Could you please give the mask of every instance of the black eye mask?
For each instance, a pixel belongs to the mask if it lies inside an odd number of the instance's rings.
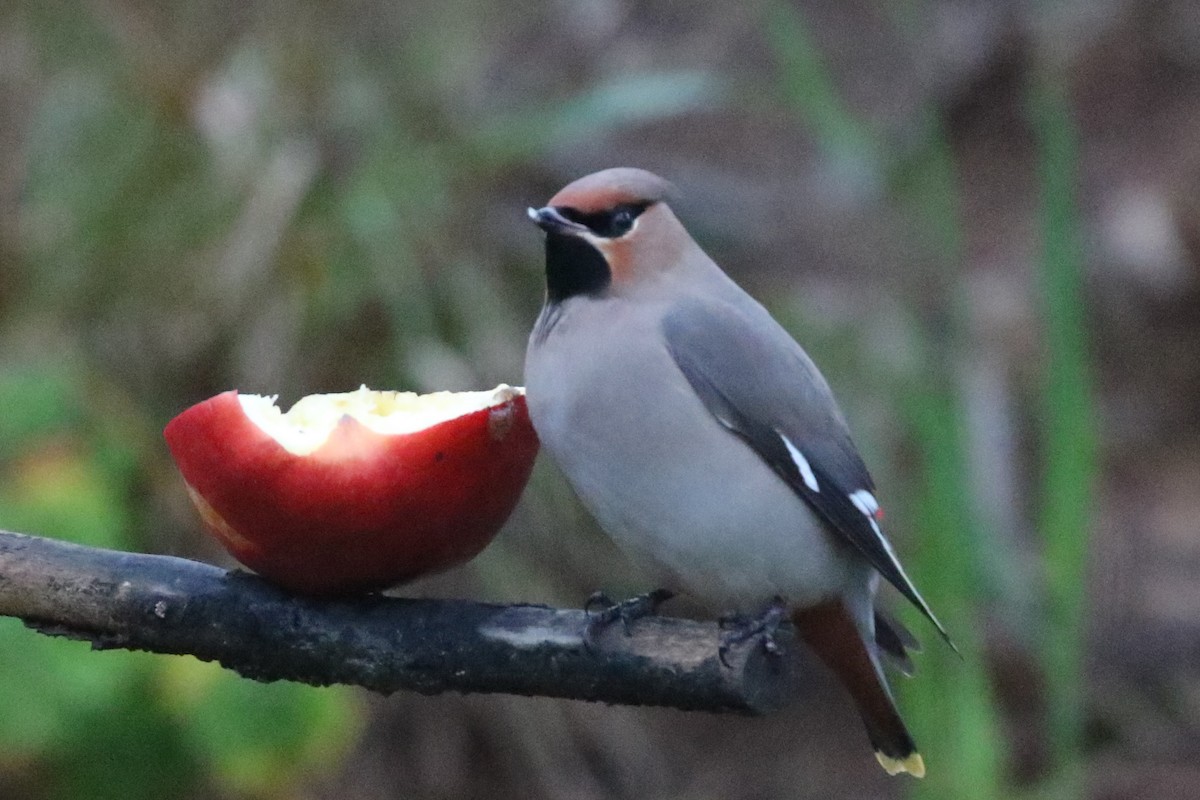
[[[585,226],[597,236],[610,239],[618,238],[629,231],[637,217],[649,207],[650,203],[632,203],[619,205],[606,211],[591,213],[584,213],[569,207],[555,207],[564,218]]]

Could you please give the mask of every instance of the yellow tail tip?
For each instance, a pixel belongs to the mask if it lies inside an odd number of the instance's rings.
[[[896,775],[905,771],[916,778],[923,778],[925,774],[925,766],[921,754],[914,752],[902,759],[893,758],[881,752],[875,752],[876,757],[883,769],[890,775]]]

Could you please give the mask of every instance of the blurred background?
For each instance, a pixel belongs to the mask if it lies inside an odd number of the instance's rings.
[[[279,395],[284,406],[309,393],[357,388],[466,389],[521,382],[524,341],[542,300],[541,238],[523,214],[573,178],[612,165],[644,166],[674,180],[683,195],[676,208],[701,244],[802,341],[833,383],[880,486],[892,539],[965,655],[958,660],[908,608],[892,603],[927,644],[915,676],[898,687],[930,772],[922,783],[880,772],[848,700],[818,667],[793,709],[762,720],[501,697],[376,697],[352,690],[257,684],[192,659],[89,650],[0,619],[0,797],[21,800],[496,798],[1147,798],[1192,796],[1200,774],[1200,9],[1188,0],[701,2],[431,0],[311,2],[9,0],[0,10],[0,527],[104,546],[230,562],[201,532],[161,439],[161,427],[183,408],[228,388]],[[553,467],[543,461],[505,533],[472,565],[400,591],[579,606],[592,590],[639,591]]]

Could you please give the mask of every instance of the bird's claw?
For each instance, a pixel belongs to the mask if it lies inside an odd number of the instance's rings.
[[[719,629],[723,631],[731,629],[740,629],[748,624],[752,622],[751,618],[743,614],[734,612],[719,617],[717,621]]]
[[[665,589],[657,589],[616,603],[607,595],[599,590],[589,597],[584,606],[588,619],[583,636],[584,646],[593,653],[597,648],[597,637],[610,625],[620,619],[626,636],[632,636],[631,623],[643,617],[653,615],[660,605],[673,597],[675,592]],[[598,607],[600,611],[593,611]]]
[[[596,591],[588,598],[583,607],[584,612],[590,617],[592,616],[592,609],[597,606],[602,607],[602,612],[613,608],[617,605],[607,594],[602,591]]]
[[[773,658],[782,657],[783,650],[777,638],[778,629],[784,618],[786,604],[783,598],[776,596],[771,602],[757,617],[750,617],[736,614],[723,617],[718,620],[718,625],[722,632],[718,649],[718,658],[721,664],[728,668],[733,668],[728,659],[728,654],[733,647],[755,638],[759,638],[760,646],[765,654]]]

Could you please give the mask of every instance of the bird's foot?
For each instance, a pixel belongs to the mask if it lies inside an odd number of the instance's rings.
[[[782,597],[776,596],[756,617],[750,617],[735,614],[720,618],[718,624],[722,631],[718,652],[719,661],[726,667],[732,667],[726,657],[733,647],[755,638],[759,638],[761,649],[770,656],[777,657],[782,656],[782,648],[775,636],[783,620],[787,605]]]
[[[614,601],[601,591],[594,592],[585,603],[584,610],[588,618],[583,637],[584,643],[588,650],[595,650],[598,636],[609,626],[618,620],[622,623],[626,636],[631,635],[631,623],[643,617],[655,614],[660,605],[673,597],[675,592],[665,589],[658,589],[618,602]]]

